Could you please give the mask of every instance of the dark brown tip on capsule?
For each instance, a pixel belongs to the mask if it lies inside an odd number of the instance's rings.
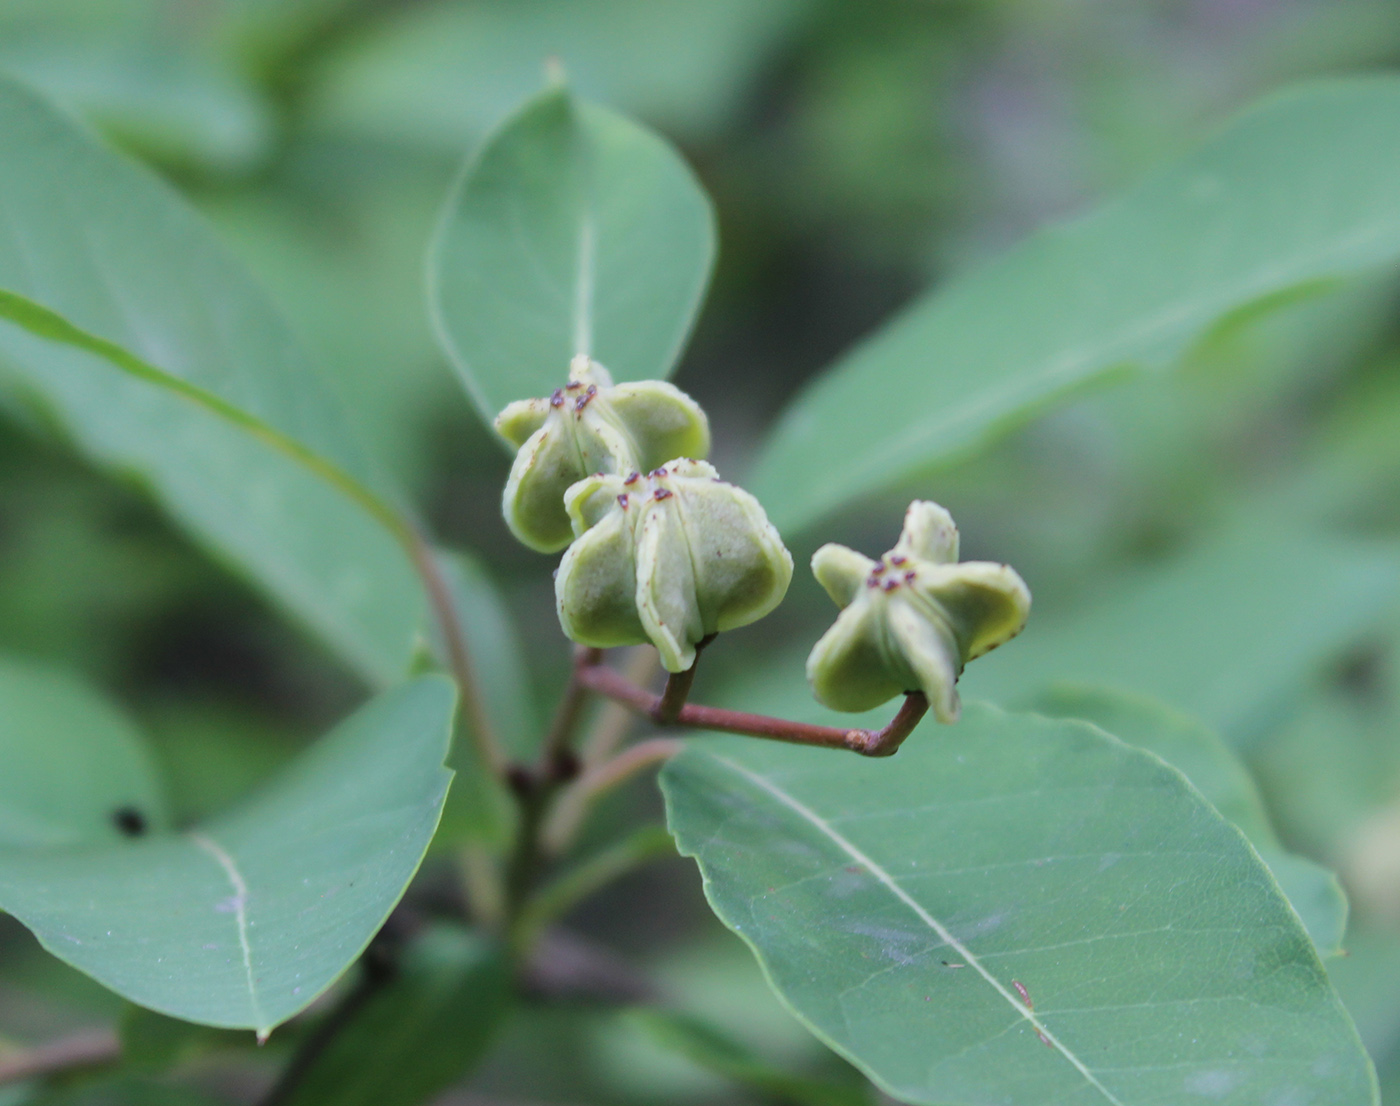
[[[890,563],[896,566],[901,566],[906,562],[907,558],[902,555],[895,555],[890,557]]]
[[[665,466],[659,467],[651,471],[648,475],[651,478],[665,477],[667,473]]]
[[[894,578],[889,578],[884,581],[883,587],[886,592],[891,591],[899,587],[899,581]]]
[[[562,389],[556,389],[552,394],[550,398],[550,403],[551,407],[560,407],[565,403],[565,398]]]
[[[883,563],[877,563],[872,570],[872,574],[877,576],[883,574],[886,570],[887,566]]]
[[[585,393],[576,400],[574,406],[576,412],[582,412],[597,393],[597,385],[589,385]]]
[[[636,482],[640,477],[640,472],[633,471],[623,482],[625,486],[629,486]]]
[[[916,571],[911,569],[905,572],[904,579],[907,582],[912,582],[916,577]]]
[[[878,588],[881,582],[876,575],[873,574],[868,577],[866,583],[867,587]]]
[[[666,488],[661,488],[654,491],[654,499],[659,500],[663,500],[672,497],[674,493]]]
[[[624,509],[628,508],[629,496],[625,493],[617,495],[617,501],[621,506]]]
[[[566,386],[566,390],[573,391],[583,387],[582,381],[575,381],[570,383]]]

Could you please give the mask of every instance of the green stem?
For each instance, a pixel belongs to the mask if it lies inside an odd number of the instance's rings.
[[[527,946],[551,923],[568,912],[576,904],[616,879],[655,859],[675,855],[674,841],[663,826],[645,826],[584,860],[539,890],[519,917],[517,924],[518,939]]]

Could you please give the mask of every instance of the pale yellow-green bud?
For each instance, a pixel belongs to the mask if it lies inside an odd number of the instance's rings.
[[[709,635],[751,623],[769,613],[783,599],[792,576],[792,558],[757,500],[745,491],[720,480],[715,469],[706,462],[682,458],[644,474],[591,476],[571,486],[564,500],[577,537],[563,558],[555,580],[560,622],[568,638],[585,645],[602,647],[653,642],[667,671],[684,672],[694,663],[696,644]]]
[[[545,553],[566,547],[574,534],[562,499],[570,486],[589,474],[645,471],[677,456],[705,456],[710,444],[708,422],[702,409],[684,393],[664,381],[641,381],[614,385],[604,367],[581,354],[571,364],[568,384],[548,397],[512,402],[496,417],[496,429],[518,449],[503,495],[503,514],[513,534],[525,545]]]
[[[877,706],[902,693],[922,690],[939,722],[956,722],[961,708],[955,685],[966,663],[1012,638],[1024,627],[1032,600],[1024,581],[1009,566],[985,562],[958,563],[958,532],[949,514],[935,502],[915,501],[909,506],[899,543],[878,562],[838,544],[824,545],[812,558],[813,573],[842,611],[834,624],[813,648],[807,662],[807,674],[817,698],[832,709],[860,712]]]

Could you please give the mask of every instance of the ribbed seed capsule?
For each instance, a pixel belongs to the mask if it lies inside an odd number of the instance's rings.
[[[600,647],[653,642],[668,672],[686,671],[694,662],[696,643],[710,634],[743,626],[765,616],[782,601],[792,576],[792,558],[757,500],[745,491],[720,480],[714,467],[702,461],[680,458],[649,472],[592,476],[571,486],[564,500],[577,537],[562,560],[555,581],[560,622],[567,636],[581,644]]]
[[[966,663],[1010,639],[1024,627],[1032,598],[1022,578],[1008,566],[985,562],[958,563],[958,532],[950,515],[937,503],[919,500],[910,504],[899,543],[878,562],[836,543],[819,548],[811,561],[814,574],[842,611],[831,629],[816,643],[807,661],[807,673],[817,699],[836,710],[867,711],[906,691],[922,690],[939,722],[956,722],[961,708],[955,685]]]
[[[494,421],[498,432],[518,450],[503,496],[503,514],[513,534],[525,545],[542,552],[552,552],[567,546],[574,533],[562,500],[569,486],[592,473],[624,473],[651,468],[677,456],[705,456],[710,444],[707,418],[699,406],[679,389],[663,381],[643,381],[614,385],[604,367],[582,355],[572,361],[568,384],[548,397],[518,401],[507,406]]]

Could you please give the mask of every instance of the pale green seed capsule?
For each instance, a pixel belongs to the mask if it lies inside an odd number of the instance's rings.
[[[711,443],[706,415],[692,399],[668,382],[644,381],[614,385],[605,368],[581,355],[571,365],[568,384],[548,397],[512,402],[496,417],[496,429],[518,450],[503,496],[503,514],[513,534],[525,545],[545,553],[564,548],[574,535],[563,501],[567,488],[589,474],[644,471],[679,456],[704,457]]]
[[[958,532],[949,514],[935,502],[915,501],[909,506],[899,543],[878,562],[843,546],[829,543],[818,550],[812,560],[813,573],[842,610],[832,628],[816,643],[807,661],[807,674],[817,698],[832,709],[857,712],[873,708],[902,693],[922,690],[939,722],[956,722],[961,708],[955,685],[966,663],[1019,634],[1028,616],[1031,598],[1024,581],[1009,566],[985,562],[958,563]]]
[[[715,469],[703,461],[680,458],[647,474],[590,476],[569,488],[565,501],[577,537],[562,560],[556,579],[557,610],[566,636],[581,644],[602,647],[653,642],[668,672],[686,671],[694,662],[696,644],[706,636],[746,625],[766,615],[782,601],[792,577],[793,560],[757,500],[745,491],[720,480]]]

